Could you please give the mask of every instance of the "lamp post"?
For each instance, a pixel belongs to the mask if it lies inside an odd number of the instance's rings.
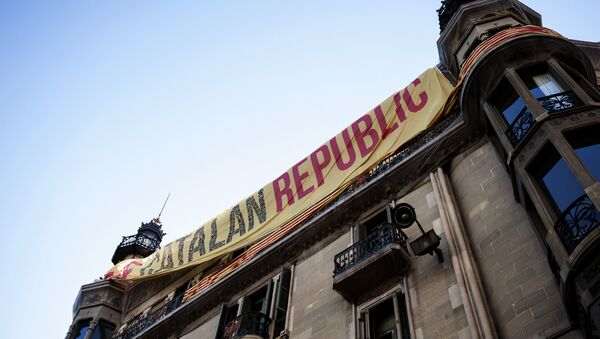
[[[402,229],[406,229],[416,223],[422,234],[422,235],[410,243],[410,247],[415,255],[420,256],[427,254],[431,255],[436,254],[439,262],[440,263],[444,262],[443,252],[439,248],[441,238],[432,230],[425,232],[418,220],[414,208],[409,204],[405,203],[401,203],[394,208],[393,215],[394,220]]]

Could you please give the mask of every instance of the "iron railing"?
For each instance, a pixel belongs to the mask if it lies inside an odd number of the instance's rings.
[[[132,245],[138,245],[143,247],[153,252],[159,248],[160,248],[160,240],[156,238],[149,237],[143,234],[139,233],[134,235],[128,236],[123,236],[122,242],[120,243],[118,247],[124,247]]]
[[[338,275],[353,267],[364,260],[391,244],[400,244],[404,250],[408,252],[406,243],[407,237],[400,229],[398,226],[390,223],[385,223],[364,239],[356,243],[337,254],[334,258],[334,276]]]
[[[581,100],[571,91],[564,92],[538,98],[537,99],[546,112],[551,113],[568,109],[582,105]],[[531,112],[527,106],[524,106],[520,113],[517,116],[510,125],[506,132],[506,135],[513,145],[515,145],[522,140],[536,122]]]
[[[600,225],[600,213],[596,207],[586,194],[584,194],[573,202],[562,214],[556,223],[554,228],[568,253],[572,253],[577,246],[585,237],[589,233]]]
[[[514,146],[527,134],[530,129],[535,123],[535,119],[530,111],[527,106],[524,106],[520,113],[517,116],[511,124],[506,133],[509,139]]]
[[[240,338],[247,335],[251,336],[255,336],[266,339],[269,337],[268,332],[271,320],[268,316],[260,312],[252,312],[238,316],[226,325],[224,330],[222,339],[231,339]]]
[[[437,10],[440,29],[441,33],[445,28],[451,19],[454,14],[462,4],[474,1],[475,0],[443,0],[440,9]]]
[[[126,329],[120,333],[114,335],[112,339],[131,339],[135,337],[153,324],[162,319],[179,307],[182,303],[183,295],[176,297],[157,309],[145,315],[141,315],[128,322],[128,325]]]
[[[550,113],[559,111],[583,105],[581,101],[572,91],[568,91],[538,98],[538,100],[545,110]]]

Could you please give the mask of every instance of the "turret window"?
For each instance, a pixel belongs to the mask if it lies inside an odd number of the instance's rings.
[[[551,144],[547,144],[534,162],[537,166],[531,170],[541,183],[551,198],[554,205],[558,212],[562,212],[585,191],[565,161]]]
[[[575,152],[578,157],[596,181],[600,180],[600,134],[597,132],[600,131],[600,124],[596,124],[575,130],[572,130],[565,133],[565,137]]]
[[[513,145],[518,144],[536,123],[544,112],[552,113],[580,106],[582,102],[570,88],[549,68],[548,64],[544,63],[516,71],[509,70],[496,87],[488,101],[503,116],[505,124],[498,127],[505,130],[505,135]]]
[[[586,177],[585,172],[589,172],[594,175],[598,175],[600,148],[597,144],[582,143],[578,144],[573,142],[585,142],[581,139],[570,140],[576,156],[572,159],[570,164],[562,157],[549,141],[532,162],[536,165],[528,169],[541,187],[541,193],[542,202],[554,211],[552,218],[554,222],[553,228],[568,253],[572,253],[580,242],[592,231],[600,225],[600,213],[597,208],[584,189],[582,182],[575,174],[575,170],[570,166],[577,166],[578,160],[584,165],[583,169],[576,173],[581,177]],[[567,140],[572,139],[572,134],[590,135],[579,129],[566,134]]]
[[[503,78],[497,88],[490,100],[491,102],[498,110],[502,114],[508,125],[511,125],[512,123],[523,110],[526,109],[524,100],[517,93],[506,78]]]
[[[528,88],[533,97],[537,99],[563,92],[565,91],[564,86],[560,84],[556,77],[549,73],[546,67],[540,66],[527,69],[519,72],[519,74]]]
[[[530,93],[540,104],[545,112],[554,112],[572,108],[579,105],[579,100],[572,91],[571,91],[553,74],[549,71],[546,64],[542,64],[517,72],[527,87]]]

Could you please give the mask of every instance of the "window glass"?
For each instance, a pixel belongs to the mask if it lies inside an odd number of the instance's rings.
[[[367,317],[368,326],[362,328],[362,338],[377,339],[410,339],[410,331],[404,293],[398,293],[380,303],[379,303],[365,311],[361,312],[363,317]]]
[[[115,327],[112,325],[103,321],[101,321],[96,327],[91,338],[92,339],[111,339]]]
[[[533,74],[523,79],[533,97],[538,98],[549,96],[555,94],[564,92],[564,87],[560,85],[556,79],[549,73],[544,71],[536,74]]]
[[[533,97],[538,99],[544,97],[564,92],[565,90],[565,86],[559,82],[558,78],[553,75],[548,69],[547,64],[540,64],[521,70],[517,72],[519,76],[528,88]]]
[[[367,236],[376,233],[379,229],[383,225],[387,222],[388,222],[387,211],[385,208],[384,210],[377,214],[373,217],[367,221],[363,223],[364,225]]]
[[[274,315],[275,316],[273,333],[274,337],[279,336],[282,331],[285,330],[285,325],[287,314],[288,301],[291,284],[291,270],[286,268],[282,272],[279,282],[278,290],[277,303]]]
[[[244,296],[241,305],[240,315],[238,318],[238,304],[235,304],[230,307],[224,306],[221,314],[219,328],[216,338],[219,339],[234,338],[239,334],[238,330],[243,329],[244,334],[268,338],[277,338],[285,329],[291,284],[291,269],[288,267],[282,269],[276,284],[272,278],[267,284],[254,292]]]
[[[542,179],[546,187],[560,211],[564,211],[570,204],[583,194],[583,190],[580,184],[564,160],[561,158]]]
[[[369,315],[371,338],[378,339],[393,339],[397,338],[395,321],[396,321],[393,303],[393,300],[390,298],[369,310]]]
[[[88,324],[81,326],[78,331],[75,337],[75,339],[84,339],[86,335],[89,328]]]
[[[598,124],[593,125],[566,132],[565,136],[581,161],[596,180],[600,180],[600,132],[600,125]]]
[[[491,98],[490,101],[504,117],[506,120],[508,125],[510,125],[524,108],[525,104],[524,100],[520,97],[506,78],[503,78]]]
[[[243,313],[256,313],[260,312],[268,315],[269,303],[270,296],[268,292],[270,284],[263,287],[250,295],[245,297],[243,304]]]
[[[578,156],[596,180],[599,180],[600,176],[600,144],[595,144],[593,145],[585,146],[575,149],[575,151]]]
[[[567,164],[549,142],[544,147],[534,162],[537,166],[533,169],[533,173],[536,177],[544,186],[559,212],[563,212],[568,206],[584,193],[583,188]]]

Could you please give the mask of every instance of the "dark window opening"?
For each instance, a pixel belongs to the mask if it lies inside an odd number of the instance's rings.
[[[370,235],[378,232],[380,228],[386,224],[389,220],[387,208],[386,208],[364,221],[358,224],[355,229],[355,242],[365,239]]]
[[[254,335],[266,338],[277,338],[285,329],[291,285],[291,270],[288,266],[287,268],[282,269],[278,279],[273,279],[257,290],[247,295],[241,300],[241,304],[236,304],[232,306],[224,306],[221,316],[217,338],[233,338],[245,335],[253,336]],[[240,306],[241,310],[237,311]]]
[[[260,312],[264,314],[268,314],[269,301],[269,297],[268,293],[270,285],[268,285],[263,287],[257,291],[251,294],[244,299],[242,310],[242,314]]]
[[[171,311],[177,308],[181,305],[183,298],[187,289],[188,283],[185,283],[177,288],[175,291],[173,299],[173,303],[169,311]]]
[[[558,214],[562,213],[567,207],[584,193],[583,188],[565,161],[551,144],[547,143],[533,162],[536,166],[529,170],[535,177],[548,194],[554,206],[559,213]]]
[[[75,339],[84,339],[89,329],[89,324],[90,320],[88,320],[79,324],[75,333]]]
[[[396,323],[393,301],[391,298],[374,307],[369,311],[370,331],[370,337],[374,339],[393,339],[397,338],[396,331]]]
[[[364,322],[363,338],[376,339],[410,339],[410,331],[404,294],[398,293],[361,313],[361,318]]]
[[[229,306],[224,305],[222,310],[218,329],[217,334],[217,338],[224,338],[226,334],[230,334],[225,332],[226,326],[232,322],[237,316],[238,308],[238,304],[233,305]]]
[[[274,322],[273,337],[279,336],[285,329],[285,325],[287,316],[287,312],[289,299],[289,295],[291,287],[291,271],[288,267],[282,271],[281,276],[279,282],[279,287],[277,292],[275,309],[274,316]]]
[[[496,107],[498,111],[502,114],[506,121],[507,125],[511,125],[522,111],[526,109],[525,103],[522,97],[520,97],[507,79],[503,77],[490,99],[490,103]]]
[[[363,224],[365,228],[367,236],[368,235],[374,233],[385,223],[388,222],[387,209],[380,212],[365,222]]]
[[[566,132],[565,137],[568,141],[581,161],[588,170],[595,180],[600,180],[600,132],[600,124],[597,124]]]

